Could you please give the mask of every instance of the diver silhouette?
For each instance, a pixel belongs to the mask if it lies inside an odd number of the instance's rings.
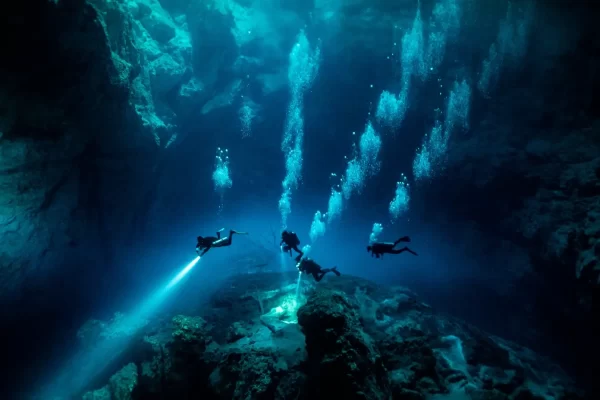
[[[311,274],[315,280],[315,281],[319,282],[327,273],[332,272],[338,276],[342,275],[337,270],[337,266],[329,269],[324,269],[313,260],[309,258],[305,258],[300,261],[296,266],[300,272]]]
[[[224,247],[232,245],[232,240],[233,234],[247,234],[247,232],[239,232],[234,230],[230,230],[229,235],[221,238],[221,232],[224,231],[224,228],[216,232],[216,237],[212,236],[205,237],[199,236],[197,238],[197,242],[196,251],[199,256],[202,256],[212,248]],[[201,254],[199,250],[203,250]]]
[[[280,246],[284,244],[286,245],[282,247],[282,251],[289,252],[291,258],[292,255],[292,250],[293,250],[300,254],[295,259],[298,263],[304,254],[297,246],[301,243],[296,233],[284,230],[281,235],[282,241],[281,239]]]
[[[377,258],[383,257],[384,254],[399,254],[406,251],[416,256],[418,255],[417,253],[405,246],[404,248],[398,249],[394,249],[395,246],[401,242],[410,242],[410,237],[405,236],[400,238],[394,242],[376,242],[372,243],[367,247],[367,251],[371,253],[372,257],[374,256]]]

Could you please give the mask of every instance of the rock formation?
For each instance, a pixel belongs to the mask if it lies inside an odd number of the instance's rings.
[[[371,94],[366,87],[377,77],[394,75],[393,66],[375,67],[373,60],[385,60],[395,40],[392,24],[407,26],[414,16],[414,1],[285,2],[177,0],[36,0],[3,4],[0,23],[7,30],[2,39],[3,60],[0,64],[0,290],[8,337],[29,341],[29,355],[13,354],[25,364],[47,350],[59,352],[67,341],[60,325],[72,329],[72,320],[83,319],[102,300],[128,291],[134,275],[122,267],[152,233],[170,222],[190,190],[204,191],[203,184],[175,185],[169,177],[191,165],[178,166],[182,152],[193,152],[193,160],[212,158],[214,134],[208,127],[211,116],[223,123],[221,111],[252,103],[254,111],[282,101],[276,95],[286,89],[287,56],[297,31],[309,25],[309,35],[322,36],[326,60],[321,75],[342,87],[352,86],[352,96],[344,92],[337,96],[358,99],[351,106],[366,112]],[[521,257],[508,259],[494,289],[515,306],[515,336],[534,344],[554,340],[573,344],[565,353],[598,357],[590,348],[598,334],[593,324],[599,317],[598,215],[600,211],[598,140],[598,63],[597,16],[582,5],[542,7],[526,63],[514,74],[504,74],[504,89],[490,98],[475,97],[470,133],[453,139],[446,169],[433,184],[418,188],[423,206],[455,222],[468,221],[492,244],[480,250],[483,267],[501,242],[507,252]],[[423,356],[425,380],[391,374],[374,382],[358,379],[364,368],[378,370],[377,352],[386,360],[382,347],[363,340],[361,353],[345,355],[357,362],[356,381],[365,386],[365,396],[376,397],[375,391],[398,393],[398,380],[410,379],[400,387],[407,397],[427,386],[433,392],[449,384],[431,371],[435,348],[421,338],[402,346]],[[466,39],[456,54],[465,58],[449,57],[440,79],[452,79],[464,69],[475,79],[480,53],[486,51],[495,29],[480,29],[497,24],[496,8],[476,19],[483,8],[472,2],[465,12],[464,33]],[[294,365],[292,375],[281,374],[271,355],[261,354],[255,368],[268,370],[276,378],[252,388],[232,388],[207,380],[206,386],[226,397],[247,389],[270,396],[314,379]],[[272,298],[255,292],[242,302],[249,309],[264,308],[259,327],[235,320],[219,331],[233,344],[257,328],[276,335],[289,329],[270,308]],[[315,86],[314,103],[307,101],[308,122],[349,110],[331,99],[331,85]],[[281,167],[277,158],[264,157],[271,141],[259,142],[262,166],[253,172],[251,187],[273,185],[266,172]],[[430,110],[440,106],[429,101],[439,97],[438,84],[416,90],[413,109]],[[118,381],[146,388],[143,374],[134,378],[128,362],[114,384],[93,388],[114,395]],[[366,335],[377,337],[366,325],[359,329],[350,316],[348,342]],[[380,300],[362,302],[360,310],[375,310],[368,317],[377,327]],[[346,307],[345,297],[333,294],[308,301],[316,308],[319,299]],[[231,366],[237,359],[254,365],[254,359],[235,356],[219,370],[243,376]],[[538,331],[522,330],[520,322],[532,319],[538,323]],[[49,326],[46,341],[37,334],[40,319]],[[455,348],[458,341],[447,333],[441,347]],[[198,367],[200,376],[215,369],[215,360]],[[226,121],[222,130],[240,130],[237,122]],[[196,148],[180,145],[190,138],[199,138]],[[419,121],[431,119],[430,111],[417,111]],[[366,69],[358,75],[352,75],[351,62]],[[336,120],[336,129],[347,130],[342,121]],[[433,4],[422,0],[424,14]],[[365,202],[378,200],[364,193]],[[402,307],[413,308],[412,302],[402,302]],[[411,361],[399,360],[402,369]],[[221,301],[238,304],[225,296]],[[394,161],[410,157],[394,155]],[[343,311],[352,317],[351,306]]]
[[[500,258],[507,260],[495,288],[509,303],[517,301],[513,335],[521,341],[542,346],[577,365],[582,365],[578,354],[587,353],[593,360],[600,352],[594,337],[597,333],[591,322],[600,316],[600,270],[598,266],[598,243],[599,169],[600,163],[598,143],[600,128],[596,103],[588,93],[598,87],[598,79],[594,72],[598,59],[583,59],[583,54],[598,54],[597,32],[591,32],[589,19],[581,19],[582,33],[566,54],[554,55],[536,61],[534,66],[506,79],[503,84],[511,89],[519,79],[530,79],[530,90],[508,89],[491,99],[475,98],[480,108],[477,122],[468,133],[454,140],[445,170],[432,184],[420,188],[422,197],[429,207],[433,206],[459,227],[466,221],[474,223],[473,235],[486,238],[471,254],[484,266],[495,268],[494,260]],[[532,321],[537,331],[521,330],[517,321]],[[568,349],[555,349],[555,341],[568,344]],[[567,76],[573,77],[567,86],[562,78]],[[580,374],[590,374],[584,367]],[[542,60],[547,67],[540,70]],[[436,199],[448,199],[440,204]]]
[[[584,399],[583,395],[560,368],[529,350],[486,333],[459,320],[438,314],[407,289],[382,287],[365,280],[348,276],[328,278],[317,286],[303,280],[297,304],[294,274],[288,275],[282,286],[282,275],[275,274],[257,274],[257,279],[248,284],[246,276],[232,277],[214,293],[212,301],[197,310],[196,316],[166,315],[152,321],[139,332],[126,357],[110,367],[116,375],[89,388],[85,398],[143,399],[161,397],[177,398],[190,397],[241,399],[325,398],[325,393],[335,393],[348,399],[425,399],[434,396],[470,399]],[[266,315],[276,315],[283,326],[275,331],[262,320]],[[262,298],[262,312],[257,303]],[[113,397],[94,397],[107,394]]]

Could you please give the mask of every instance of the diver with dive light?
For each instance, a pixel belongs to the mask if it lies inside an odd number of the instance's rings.
[[[327,273],[332,272],[338,276],[342,275],[337,270],[337,266],[330,268],[324,269],[313,260],[309,258],[305,258],[300,260],[296,266],[301,273],[313,274],[312,275],[316,282],[319,282]]]
[[[196,250],[197,254],[201,257],[212,248],[225,247],[232,245],[232,238],[234,234],[247,234],[247,232],[239,232],[234,230],[230,230],[229,235],[221,238],[221,232],[223,232],[224,228],[216,232],[216,236],[210,236],[206,237],[198,236]]]

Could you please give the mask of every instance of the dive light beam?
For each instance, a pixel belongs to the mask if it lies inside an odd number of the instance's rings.
[[[107,327],[108,335],[100,335],[101,339],[88,348],[82,349],[76,352],[47,386],[43,387],[40,394],[32,398],[37,400],[74,398],[89,387],[90,383],[114,363],[130,345],[136,333],[147,325],[149,317],[159,309],[172,289],[183,280],[198,263],[202,257],[198,256],[182,269],[165,287],[161,288],[141,302],[138,307],[123,318]]]

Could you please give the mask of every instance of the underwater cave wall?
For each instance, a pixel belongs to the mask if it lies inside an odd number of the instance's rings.
[[[1,211],[3,228],[0,249],[2,294],[17,293],[29,278],[41,283],[61,266],[78,265],[89,275],[94,271],[110,269],[115,250],[131,235],[131,223],[140,206],[140,201],[152,180],[153,168],[159,151],[151,135],[146,134],[132,104],[130,86],[134,72],[119,70],[107,38],[103,20],[95,8],[86,2],[73,0],[56,2],[39,0],[16,9],[2,10],[2,24],[11,31],[4,39],[4,60],[0,68],[2,120],[0,137],[2,196]]]
[[[145,134],[143,125],[132,107],[129,87],[133,73],[121,70],[113,57],[103,22],[96,9],[85,1],[71,0],[51,1],[38,0],[1,5],[0,23],[5,29],[2,39],[3,59],[0,68],[0,285],[3,325],[6,338],[3,354],[16,361],[15,373],[35,359],[41,364],[48,362],[70,340],[68,335],[95,303],[108,296],[118,248],[124,248],[131,235],[132,222],[142,207],[140,200],[150,186],[158,150],[152,136]],[[17,349],[14,342],[28,343],[27,351]],[[12,373],[2,378],[12,383]],[[40,327],[45,327],[43,336],[38,335]]]
[[[512,288],[504,294],[511,318],[524,324],[514,323],[514,338],[568,362],[589,383],[593,378],[583,365],[594,360],[600,350],[595,339],[598,333],[593,327],[600,316],[599,222],[600,202],[600,108],[596,94],[600,86],[600,36],[595,26],[599,15],[590,12],[582,2],[579,7],[563,8],[559,5],[538,8],[538,23],[528,51],[528,61],[518,73],[506,76],[499,82],[497,93],[489,100],[476,93],[474,111],[478,120],[468,133],[456,137],[449,152],[447,167],[433,184],[422,186],[420,211],[437,210],[424,218],[433,220],[441,216],[460,230],[479,232],[471,249],[479,254],[481,265],[498,266],[485,260],[495,257],[492,251],[510,243],[503,251],[527,255],[529,261],[518,269],[518,258],[507,256],[504,273],[513,275]],[[526,320],[536,331],[522,330]],[[556,343],[568,345],[564,349]]]

